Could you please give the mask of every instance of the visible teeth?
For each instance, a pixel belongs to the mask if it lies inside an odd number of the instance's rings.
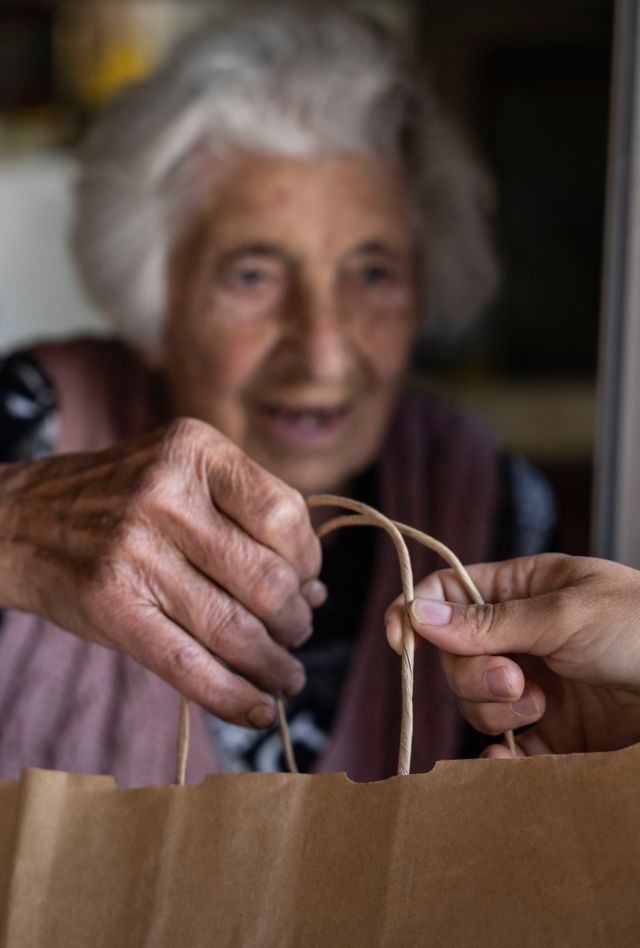
[[[284,415],[285,419],[290,422],[303,424],[309,426],[318,427],[327,422],[328,416],[319,412],[285,412]]]
[[[309,413],[305,413],[300,416],[300,422],[308,427],[313,427],[317,428],[321,426],[326,422],[326,419],[320,416]]]
[[[283,418],[288,421],[309,424],[324,424],[343,415],[344,409],[330,410],[303,410],[299,411],[287,409],[283,409],[271,408],[269,413]]]

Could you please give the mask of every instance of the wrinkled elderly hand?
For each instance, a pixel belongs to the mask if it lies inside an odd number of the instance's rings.
[[[316,580],[322,556],[302,496],[253,462],[221,434],[202,422],[183,419],[145,437],[98,453],[60,456],[32,463],[5,465],[0,470],[0,605],[37,613],[88,640],[122,650],[216,715],[234,723],[263,727],[273,722],[273,702],[264,694],[299,692],[305,680],[302,665],[286,651],[308,637],[312,608],[324,599],[323,586]]]
[[[476,729],[493,736],[531,723],[535,725],[516,739],[522,755],[616,749],[640,741],[640,573],[625,566],[597,559],[548,554],[470,567],[469,572],[485,600],[495,605],[462,605],[469,600],[451,569],[434,573],[417,585],[410,616],[416,633],[439,647],[444,671],[464,716]],[[398,651],[401,633],[401,605],[397,600],[386,613],[389,642]],[[509,752],[501,745],[491,745],[484,756],[508,756]]]

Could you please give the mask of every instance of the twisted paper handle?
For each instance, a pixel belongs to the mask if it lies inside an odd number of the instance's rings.
[[[401,674],[402,678],[402,709],[400,743],[398,762],[398,775],[408,775],[410,771],[413,730],[413,692],[415,637],[410,621],[408,611],[414,597],[414,585],[410,559],[403,535],[410,537],[440,555],[454,571],[472,601],[477,604],[483,604],[484,600],[470,576],[458,558],[447,546],[427,534],[407,525],[391,520],[370,506],[357,501],[329,494],[311,495],[307,500],[309,506],[334,506],[349,510],[350,514],[337,516],[326,522],[317,530],[317,536],[322,537],[335,529],[346,526],[378,526],[387,532],[395,546],[399,562],[404,603],[403,614],[402,658]],[[184,784],[189,735],[188,718],[188,701],[183,696],[181,703],[177,753],[176,784]],[[297,772],[283,701],[280,697],[276,701],[277,721],[288,771]],[[509,730],[504,734],[512,756],[516,758],[516,749],[513,731]]]

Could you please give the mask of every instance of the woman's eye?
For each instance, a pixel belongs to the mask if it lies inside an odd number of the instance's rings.
[[[286,275],[280,265],[276,262],[246,259],[234,261],[220,271],[221,287],[234,294],[240,299],[263,301],[281,293],[285,282]]]
[[[390,278],[390,273],[388,269],[382,265],[370,264],[361,268],[361,280],[368,286],[372,286],[384,282]]]
[[[287,291],[288,284],[286,267],[278,260],[264,259],[258,256],[247,255],[224,262],[213,272],[211,305],[215,307],[228,308],[229,312],[253,317],[265,315],[274,312],[282,301]]]
[[[360,272],[360,279],[365,286],[380,286],[381,284],[388,283],[391,278],[391,274],[387,267],[380,266],[379,264],[372,264],[362,268]]]
[[[253,267],[245,267],[238,269],[235,273],[235,281],[244,288],[249,289],[254,289],[263,286],[268,282],[269,278],[268,274],[263,270]]]

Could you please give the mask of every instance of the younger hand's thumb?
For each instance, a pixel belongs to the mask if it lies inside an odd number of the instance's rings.
[[[411,625],[415,633],[436,645],[444,648],[453,633],[459,641],[460,633],[450,628],[454,609],[452,605],[444,601],[432,599],[417,599],[412,602],[408,615]],[[404,610],[402,604],[398,598],[391,606],[385,615],[386,633],[389,644],[398,654],[402,654],[403,628],[403,618]],[[460,624],[460,616],[455,626]],[[461,622],[464,628],[464,618]]]
[[[411,605],[409,615],[415,632],[441,649],[454,654],[466,655],[500,653],[511,651],[527,652],[528,638],[534,640],[535,636],[527,636],[527,629],[532,624],[517,618],[516,614],[522,602],[509,602],[494,604],[457,605],[439,600],[416,598]]]
[[[511,601],[495,604],[453,604],[438,599],[416,598],[411,604],[408,615],[415,633],[444,651],[461,655],[501,654],[508,651],[526,652],[528,644],[534,644],[541,617],[535,605],[531,606],[532,600],[528,600],[529,608],[525,607],[523,601]],[[396,601],[386,613],[386,630],[389,643],[396,652],[402,653],[402,605]]]

